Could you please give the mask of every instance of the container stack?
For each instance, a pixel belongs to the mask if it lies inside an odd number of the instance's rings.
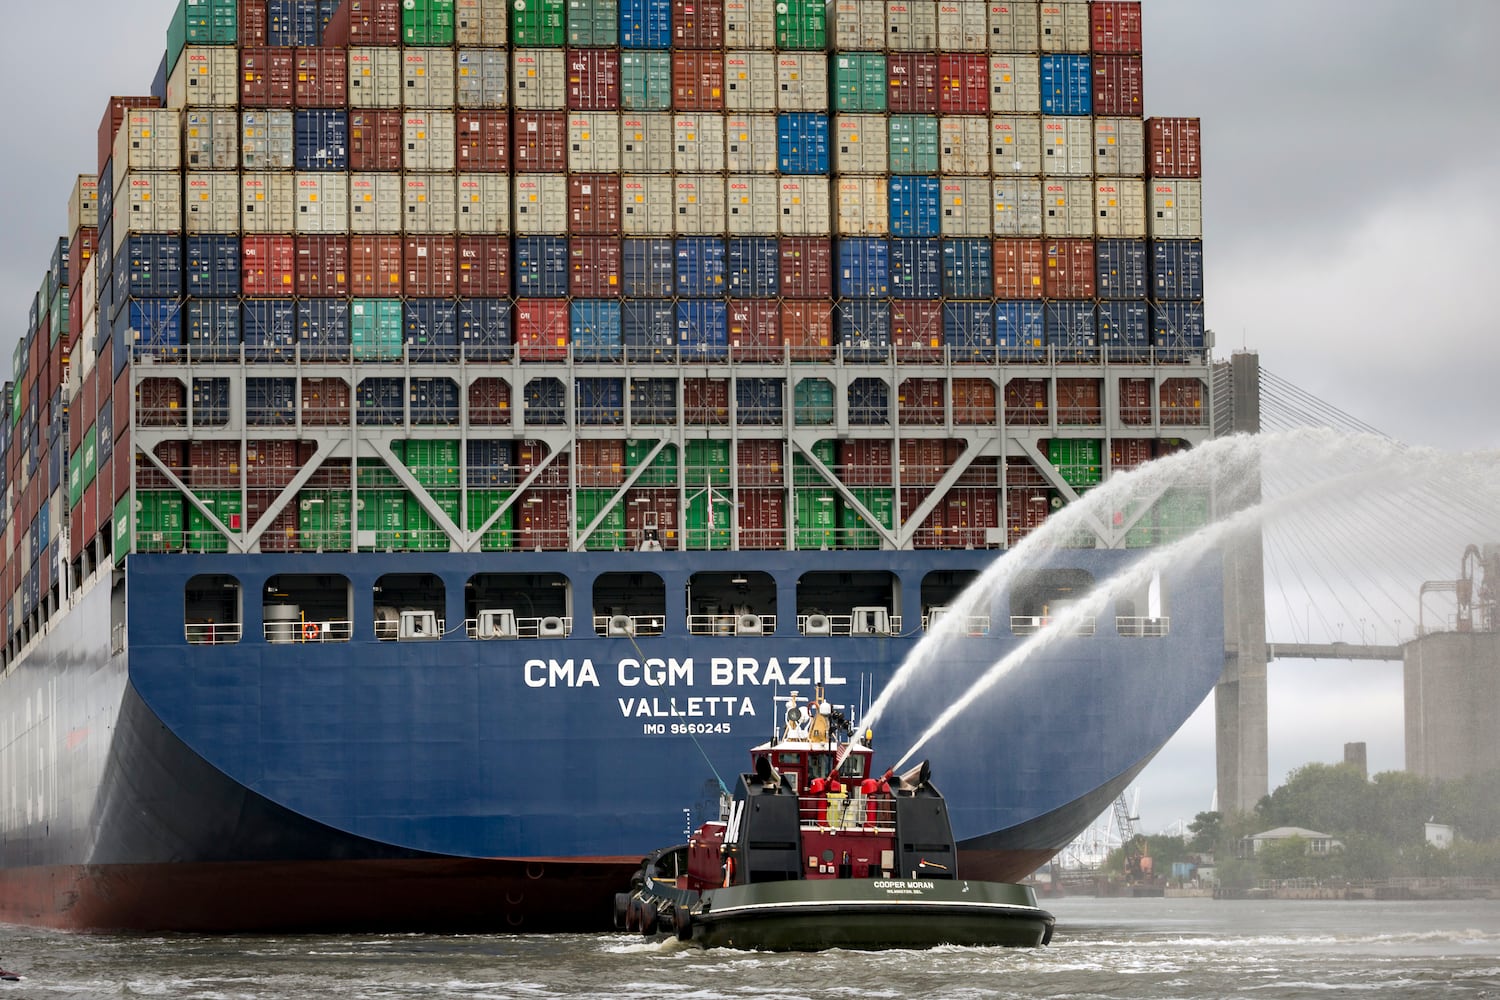
[[[66,469],[65,502],[75,572],[131,552],[636,548],[648,535],[670,549],[1004,547],[1109,473],[1206,434],[1199,130],[1195,118],[1144,118],[1140,3],[1121,0],[998,3],[976,0],[285,0],[181,0],[151,95],[109,99],[95,173],[78,181],[69,224],[17,362],[6,488],[10,533],[42,514],[21,480],[37,476],[60,405],[61,359],[72,358]]]

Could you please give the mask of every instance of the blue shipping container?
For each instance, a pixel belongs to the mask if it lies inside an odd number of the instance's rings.
[[[506,299],[459,299],[457,311],[458,333],[464,356],[472,360],[508,360],[511,356],[513,340],[511,320],[511,302]]]
[[[459,391],[456,382],[446,378],[420,377],[411,379],[409,393],[409,404],[410,418],[413,425],[440,426],[453,426],[458,424],[460,416]]]
[[[292,355],[296,341],[296,314],[295,301],[291,299],[246,299],[242,305],[241,330],[247,359],[283,358]]]
[[[967,363],[993,360],[995,356],[994,310],[990,301],[969,301],[947,300],[943,307],[943,333],[950,357],[954,362]]]
[[[1097,321],[1094,303],[1082,300],[1056,300],[1045,303],[1045,326],[1047,343],[1055,358],[1067,360],[1092,360],[1097,358]]]
[[[315,46],[320,44],[322,23],[320,0],[267,0],[267,44],[274,46]]]
[[[727,290],[729,297],[752,298],[771,298],[779,295],[780,260],[778,239],[772,237],[736,237],[728,240],[726,255]]]
[[[628,359],[632,361],[666,360],[675,358],[676,340],[676,308],[671,299],[626,299],[622,304],[622,337]]]
[[[174,356],[183,342],[181,325],[182,303],[176,299],[152,299],[128,299],[114,323],[115,363],[119,367],[133,355]]]
[[[216,358],[237,358],[241,341],[241,309],[238,299],[190,299],[185,308],[187,326],[186,339],[191,357],[195,360],[210,360]]]
[[[479,488],[514,485],[515,480],[512,443],[507,440],[469,439],[466,446],[467,462],[467,481],[469,488]]]
[[[672,238],[623,239],[622,262],[622,291],[624,296],[640,298],[663,298],[673,296],[675,288],[675,248]]]
[[[583,377],[575,381],[575,411],[577,422],[582,425],[595,426],[611,426],[624,424],[624,382],[623,378],[597,377]]]
[[[826,114],[798,112],[777,115],[779,169],[784,174],[812,175],[829,173],[829,120]]]
[[[1088,55],[1045,55],[1040,58],[1041,106],[1043,115],[1074,116],[1090,115],[1092,111],[1093,84],[1092,61]]]
[[[672,0],[619,0],[619,44],[625,48],[668,49],[672,41]]]
[[[198,297],[236,297],[240,294],[242,281],[241,262],[241,242],[239,237],[226,235],[187,236],[185,278],[187,295]]]
[[[898,299],[939,299],[942,293],[942,255],[940,242],[935,239],[893,239],[889,249],[889,280],[891,297]]]
[[[991,241],[984,239],[952,239],[943,241],[943,269],[942,288],[944,297],[967,299],[990,297],[993,287],[993,249]]]
[[[1201,240],[1162,240],[1151,242],[1151,278],[1154,297],[1161,300],[1201,300],[1204,296],[1203,263],[1203,250]]]
[[[247,378],[245,382],[246,404],[246,422],[251,426],[291,426],[296,420],[297,383],[293,378]]]
[[[294,169],[301,171],[343,171],[348,169],[348,149],[349,137],[347,112],[339,110],[306,110],[294,112]]]
[[[514,269],[516,277],[517,296],[524,297],[563,298],[568,296],[570,263],[567,237],[551,236],[517,238],[515,242]]]
[[[727,308],[723,299],[686,299],[677,302],[677,341],[680,359],[684,361],[726,360],[728,356]]]
[[[576,299],[570,303],[570,342],[574,359],[580,361],[618,361],[623,355],[621,304],[618,299]]]
[[[888,183],[889,230],[893,236],[917,237],[939,237],[941,230],[941,205],[939,180],[934,176],[891,176]]]
[[[390,426],[402,424],[404,417],[405,389],[404,380],[400,378],[375,377],[362,379],[356,389],[357,421],[359,425],[372,426]]]
[[[1046,338],[1042,302],[1029,300],[1004,300],[995,302],[995,316],[994,333],[997,350],[1002,360],[1041,360],[1045,355]]]
[[[1189,353],[1199,353],[1206,348],[1203,304],[1198,302],[1166,301],[1151,304],[1151,330],[1152,344],[1159,356],[1177,360]]]
[[[726,262],[724,241],[718,238],[704,237],[685,237],[676,239],[675,248],[677,294],[687,296],[709,296],[722,295],[724,291]]]
[[[775,426],[784,423],[785,380],[778,378],[756,377],[742,377],[736,379],[736,422],[743,426]]]
[[[837,293],[845,298],[879,298],[889,294],[889,241],[876,238],[849,238],[838,241],[839,271]]]
[[[677,412],[677,380],[669,378],[631,378],[631,419],[638,424],[675,424]]]
[[[545,425],[560,425],[566,421],[566,391],[562,382],[554,378],[535,378],[526,383],[524,394],[524,419],[527,423]]]
[[[1096,292],[1100,299],[1144,299],[1147,293],[1147,250],[1145,240],[1102,239],[1096,242]]]
[[[193,378],[191,387],[193,420],[195,427],[224,425],[228,420],[230,391],[228,378],[217,377],[215,378]]]
[[[408,299],[405,303],[403,318],[404,337],[410,360],[423,362],[455,360],[458,355],[459,340],[456,301],[449,299]]]
[[[860,378],[852,380],[848,392],[849,424],[867,426],[884,425],[889,423],[889,386],[884,380],[873,378]]]
[[[299,300],[297,306],[297,337],[302,357],[306,360],[348,360],[350,348],[350,303],[344,299],[316,298]]]
[[[838,335],[845,359],[858,362],[872,362],[883,361],[888,357],[891,340],[891,319],[889,302],[877,299],[843,299],[837,305]]]
[[[113,257],[114,300],[117,310],[125,300],[131,298],[164,297],[181,295],[183,288],[183,245],[180,237],[173,235],[145,234],[128,236],[119,250]]]
[[[1147,359],[1150,345],[1150,314],[1148,304],[1143,300],[1101,300],[1098,305],[1098,340],[1105,348],[1109,359],[1119,361],[1143,361]]]

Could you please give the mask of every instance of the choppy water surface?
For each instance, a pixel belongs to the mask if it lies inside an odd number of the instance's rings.
[[[1219,902],[1208,900],[1104,900],[1071,898],[1049,902],[1060,923],[1052,946],[1036,951],[941,949],[933,952],[754,954],[684,948],[675,943],[647,944],[632,936],[411,936],[240,937],[72,935],[0,925],[0,966],[27,974],[21,983],[0,983],[0,998],[178,997],[229,1000],[244,998],[532,998],[583,997],[760,998],[1047,997],[1083,1000],[1102,998],[1500,997],[1500,902]]]

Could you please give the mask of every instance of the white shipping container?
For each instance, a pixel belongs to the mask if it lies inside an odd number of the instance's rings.
[[[679,174],[675,176],[674,195],[675,229],[678,235],[721,235],[726,229],[725,192],[723,176],[709,174]]]
[[[85,333],[93,326],[97,313],[97,265],[98,253],[84,266],[82,276],[79,283],[79,306],[82,311],[81,319]],[[77,352],[78,356],[84,358],[84,375],[92,365],[92,357],[95,352],[91,349]],[[95,344],[92,337],[88,337],[80,342],[86,345]]]
[[[98,228],[98,184],[96,175],[81,175],[77,177],[70,197],[68,215],[69,234],[76,234],[80,228]]]
[[[1091,179],[1063,178],[1048,178],[1043,180],[1043,235],[1061,237],[1090,238],[1094,236],[1094,185]]]
[[[294,232],[295,194],[293,175],[279,172],[246,172],[241,175],[241,230],[247,233],[260,234],[288,234]]]
[[[889,234],[888,178],[884,176],[840,177],[837,182],[838,192],[837,231],[840,236],[883,236]]]
[[[455,12],[455,37],[459,46],[487,46],[504,47],[509,43],[508,32],[508,0],[457,0]]]
[[[354,234],[393,234],[402,232],[403,200],[402,175],[394,173],[352,173],[350,177],[350,231]]]
[[[561,110],[566,108],[567,96],[567,83],[565,49],[527,48],[513,50],[513,105],[520,110]]]
[[[777,236],[779,231],[778,182],[776,177],[765,174],[732,174],[726,179],[727,197],[727,231],[734,236]]]
[[[458,108],[503,108],[509,105],[509,58],[506,49],[459,48],[456,59],[456,86]]]
[[[778,136],[775,114],[731,114],[726,117],[726,166],[729,171],[739,173],[775,173],[779,167]]]
[[[1055,0],[1041,3],[1039,9],[1040,47],[1043,52],[1087,53],[1091,50],[1092,38],[1088,0]]]
[[[992,169],[996,175],[1037,176],[1042,173],[1042,144],[1040,119],[1033,116],[997,115],[990,118]]]
[[[949,116],[939,119],[939,163],[941,172],[945,174],[990,174],[990,161],[991,123],[989,118],[981,116]]]
[[[626,173],[667,173],[672,169],[673,155],[673,119],[670,114],[658,112],[629,112],[621,114],[620,129],[620,171]]]
[[[940,222],[942,235],[946,237],[978,237],[991,235],[992,230],[992,215],[990,202],[991,184],[989,178],[967,177],[943,177],[940,183]]]
[[[456,104],[455,67],[454,50],[445,48],[426,47],[403,49],[403,105],[407,108],[452,109]],[[562,53],[558,50],[559,60]]]
[[[887,47],[894,51],[930,51],[940,47],[937,32],[937,6],[934,0],[887,0],[886,9]]]
[[[1096,118],[1094,128],[1095,167],[1094,171],[1097,175],[1139,177],[1145,174],[1145,138],[1144,121],[1136,118]]]
[[[207,172],[186,173],[184,203],[185,231],[189,234],[218,233],[237,233],[240,229],[240,207],[241,180],[238,173]]]
[[[621,116],[615,112],[585,112],[575,111],[569,115],[569,134],[568,167],[571,172],[599,173],[618,173],[621,169]]]
[[[725,106],[727,111],[758,112],[774,110],[777,106],[776,54],[768,51],[726,51],[725,56]]]
[[[674,119],[674,170],[693,173],[719,172],[725,170],[725,123],[723,115],[708,112],[677,114]]]
[[[989,51],[1000,53],[1033,53],[1039,50],[1039,0],[990,0],[988,5]]]
[[[622,233],[626,236],[674,236],[674,190],[671,176],[663,173],[627,174],[622,177]]]
[[[393,109],[402,107],[403,89],[402,50],[396,48],[355,47],[348,51],[348,91],[349,103],[352,108],[373,109]]]
[[[1096,236],[1103,238],[1123,238],[1138,239],[1147,237],[1145,181],[1139,178],[1121,177],[1097,177],[1095,183]]]
[[[1040,59],[1034,55],[1017,54],[991,55],[989,72],[991,96],[990,109],[993,114],[1040,114]]]
[[[183,166],[188,170],[237,170],[239,166],[239,137],[241,124],[239,116],[235,111],[222,109],[190,110],[183,113]]]
[[[834,127],[833,170],[839,174],[884,174],[889,172],[889,159],[887,117],[882,115],[840,115],[835,120]]]
[[[167,109],[131,109],[126,111],[123,122],[116,134],[112,155],[115,190],[119,191],[128,171],[173,171],[181,168],[181,112]]]
[[[515,207],[512,224],[517,235],[565,235],[569,232],[567,174],[518,174],[514,175]]]
[[[1033,177],[997,177],[993,180],[993,226],[995,235],[1003,237],[1036,237],[1042,235],[1043,230],[1041,181]]]
[[[297,234],[336,234],[347,233],[349,229],[348,207],[349,203],[348,175],[341,172],[316,172],[295,174],[297,213],[295,223]]]
[[[404,117],[404,143],[403,164],[406,171],[451,171],[456,169],[456,119],[453,111],[407,111]]]
[[[404,232],[411,234],[441,234],[454,232],[457,228],[456,211],[456,178],[450,174],[405,174],[404,179]],[[562,201],[565,215],[566,191],[564,186]]]
[[[508,175],[492,173],[462,173],[457,176],[458,220],[458,232],[465,234],[509,235],[511,231],[510,216],[510,188]]]
[[[1043,171],[1046,176],[1080,176],[1093,174],[1093,130],[1090,119],[1086,117],[1049,117],[1042,120],[1043,147]]]
[[[216,45],[191,45],[184,49],[167,81],[167,107],[177,110],[184,108],[237,108],[240,102],[240,51],[232,46]]]
[[[937,8],[938,30],[945,51],[986,51],[988,47],[988,0],[939,0]]]
[[[781,236],[830,236],[832,219],[830,186],[828,178],[814,175],[781,177],[779,202]]]
[[[726,49],[772,49],[775,44],[776,26],[775,22],[776,12],[773,5],[754,0],[724,0],[724,44]]]
[[[129,171],[124,174],[123,182],[114,196],[112,221],[115,250],[122,246],[126,235],[133,233],[177,233],[182,231],[181,175],[177,173]]]
[[[836,50],[851,51],[879,51],[885,48],[886,20],[886,0],[835,0],[829,6],[832,17],[831,31]]]
[[[821,52],[781,52],[776,54],[778,95],[776,107],[782,111],[827,112],[829,105],[828,59],[826,53]],[[767,110],[763,105],[753,110]]]
[[[246,110],[241,114],[241,152],[243,169],[248,171],[293,170],[295,145],[293,112],[286,110]]]
[[[1148,224],[1152,239],[1198,239],[1202,237],[1202,202],[1201,181],[1181,179],[1153,179],[1150,183],[1148,210]]]

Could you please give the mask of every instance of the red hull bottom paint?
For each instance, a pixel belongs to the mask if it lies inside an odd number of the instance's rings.
[[[382,861],[269,862],[34,867],[0,872],[0,922],[74,930],[175,931],[203,933],[428,932],[582,932],[610,930],[614,894],[626,888],[640,859],[607,857],[582,859],[433,859]]]

